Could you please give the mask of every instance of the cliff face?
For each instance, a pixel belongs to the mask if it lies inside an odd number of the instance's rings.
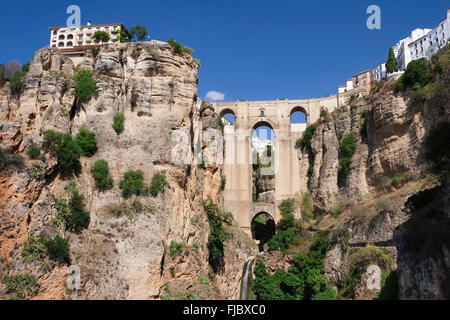
[[[311,194],[316,211],[325,214],[333,213],[315,227],[330,230],[337,235],[325,258],[325,271],[335,288],[342,290],[362,256],[366,255],[365,265],[381,263],[375,257],[385,253],[390,257],[381,271],[397,270],[400,299],[443,299],[446,294],[442,287],[448,286],[448,246],[438,241],[425,241],[426,236],[416,228],[406,227],[412,224],[422,224],[430,218],[425,215],[410,222],[412,214],[405,206],[407,199],[420,191],[434,186],[433,178],[427,177],[428,168],[423,158],[424,139],[432,127],[449,116],[448,96],[418,101],[407,95],[394,93],[395,81],[390,80],[378,91],[362,96],[333,113],[327,121],[323,119],[318,123],[311,141],[311,146],[298,151],[302,174],[306,176],[308,167],[313,168],[307,190]],[[340,163],[342,156],[340,149],[343,137],[352,132],[355,137],[356,149],[351,159],[348,175],[342,175]],[[442,216],[431,224],[441,224],[447,228],[450,224],[444,213],[448,210],[448,190],[443,188],[441,205],[437,205]],[[365,269],[351,298],[370,299],[377,296],[365,289]],[[408,238],[423,237],[424,242],[414,247],[405,244]],[[402,175],[402,184],[397,186],[391,184],[394,175]],[[397,236],[396,230],[404,226],[411,230],[406,237],[403,232]],[[429,238],[446,235],[445,231],[436,229],[436,235],[428,235]],[[435,247],[433,255],[425,248]],[[363,111],[368,109],[367,118],[363,119]],[[387,179],[390,185],[383,185]],[[347,232],[346,236],[338,237]]]
[[[0,220],[0,257],[3,274],[30,270],[39,277],[41,288],[36,298],[105,299],[136,299],[163,298],[169,286],[174,297],[181,293],[193,293],[199,298],[238,298],[241,272],[247,256],[253,252],[252,244],[243,240],[239,246],[231,243],[225,248],[226,268],[217,282],[211,274],[210,288],[206,291],[198,276],[209,278],[207,245],[209,226],[203,211],[202,201],[210,197],[216,204],[221,204],[220,187],[221,166],[211,165],[202,168],[194,163],[194,145],[201,145],[199,158],[217,153],[218,143],[202,139],[200,132],[218,128],[218,119],[211,106],[197,100],[197,61],[188,55],[175,55],[168,44],[149,42],[104,46],[95,57],[88,51],[79,66],[94,71],[98,93],[87,102],[80,103],[75,97],[72,77],[76,69],[72,61],[54,49],[47,48],[39,50],[34,56],[20,97],[11,97],[5,87],[0,95],[1,147],[11,152],[22,152],[33,142],[41,143],[43,132],[50,129],[75,135],[82,125],[96,134],[98,149],[94,157],[81,157],[82,172],[74,180],[90,216],[89,228],[78,235],[61,229],[62,236],[69,239],[72,264],[80,267],[82,286],[80,290],[67,290],[65,284],[67,266],[58,265],[43,272],[38,263],[27,264],[21,254],[24,243],[30,235],[54,236],[58,231],[53,222],[56,212],[56,198],[65,197],[67,182],[55,174],[56,160],[50,156],[41,163],[41,179],[32,178],[32,160],[26,160],[23,169],[8,167],[1,171]],[[129,170],[141,170],[148,185],[154,173],[165,173],[169,186],[156,197],[142,195],[135,199],[123,200],[118,184],[124,173]],[[91,173],[92,166],[97,159],[107,159],[114,186],[111,190],[101,192],[96,189]],[[112,128],[113,116],[121,111],[125,117],[125,130],[119,136]],[[185,243],[183,250],[177,257],[170,257],[169,248],[172,240]],[[111,214],[114,208],[127,208],[126,213],[118,216]],[[246,240],[234,227],[229,227],[240,237]]]

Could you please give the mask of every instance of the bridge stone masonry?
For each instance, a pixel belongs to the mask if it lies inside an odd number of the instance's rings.
[[[294,198],[296,194],[304,192],[301,187],[305,185],[308,178],[300,175],[300,163],[298,157],[298,151],[295,146],[296,140],[302,136],[308,125],[315,123],[320,117],[321,108],[331,112],[339,107],[347,104],[350,96],[356,92],[346,93],[315,99],[291,100],[253,101],[219,102],[213,103],[216,112],[220,118],[229,113],[233,114],[235,118],[235,125],[226,125],[224,129],[225,148],[224,153],[224,174],[226,178],[226,183],[224,191],[224,210],[232,212],[240,227],[250,234],[253,219],[261,213],[269,214],[277,224],[282,217],[277,206],[285,199]],[[251,141],[252,131],[261,126],[266,126],[272,129],[274,133],[272,158],[274,163],[275,187],[272,203],[265,203],[253,202],[252,157],[252,150]],[[291,116],[296,110],[305,113],[307,123],[291,124]]]

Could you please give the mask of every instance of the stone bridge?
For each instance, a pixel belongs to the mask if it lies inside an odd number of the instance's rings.
[[[303,181],[308,178],[301,176],[298,155],[298,151],[295,147],[296,140],[301,137],[307,126],[317,121],[320,117],[320,112],[323,107],[329,112],[346,103],[347,95],[335,95],[323,98],[300,100],[252,101],[243,101],[214,103],[215,110],[221,118],[230,112],[235,118],[235,125],[226,125],[224,129],[225,148],[224,163],[224,174],[227,178],[224,193],[224,209],[232,213],[240,226],[250,234],[252,221],[259,213],[264,212],[269,213],[277,224],[281,218],[278,207],[282,200],[295,197],[296,193],[303,191],[300,187],[307,184]],[[262,125],[270,127],[274,132],[274,150],[272,154],[274,165],[275,180],[274,203],[254,203],[252,197],[252,160],[251,139],[252,131]],[[296,124],[291,124],[291,114],[296,111],[302,111],[306,116],[306,123]]]

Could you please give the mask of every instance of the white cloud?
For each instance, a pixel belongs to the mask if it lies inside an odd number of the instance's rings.
[[[225,98],[225,94],[220,92],[214,91],[209,91],[206,95],[206,99],[213,101],[223,101]]]

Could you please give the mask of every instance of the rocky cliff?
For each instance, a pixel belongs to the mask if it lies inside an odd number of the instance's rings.
[[[309,147],[300,149],[298,154],[302,175],[310,177],[307,189],[313,199],[315,211],[323,215],[316,219],[314,228],[331,232],[331,244],[325,260],[325,272],[342,298],[365,299],[376,298],[377,294],[366,289],[367,274],[365,269],[371,264],[378,264],[385,275],[392,270],[397,271],[400,299],[448,299],[448,275],[449,267],[448,244],[437,239],[448,239],[448,197],[448,187],[443,187],[441,198],[436,200],[435,210],[419,214],[413,212],[405,205],[411,196],[440,184],[436,177],[429,174],[429,168],[423,157],[425,137],[436,124],[449,118],[450,111],[448,86],[443,85],[439,93],[426,98],[395,91],[396,79],[390,79],[367,94],[355,96],[349,104],[324,117],[317,124]],[[351,156],[347,174],[343,171],[344,139],[354,140],[355,150]],[[433,234],[426,233],[425,229],[436,230]],[[357,277],[358,285],[350,284]],[[443,185],[447,184],[445,177]]]
[[[218,119],[211,105],[197,99],[198,63],[192,56],[175,54],[170,45],[159,42],[104,45],[99,52],[87,52],[78,66],[56,49],[45,48],[38,51],[33,58],[20,95],[11,95],[7,86],[0,90],[0,133],[2,149],[10,153],[23,154],[26,162],[21,166],[5,165],[0,174],[0,247],[1,275],[30,272],[39,278],[40,288],[35,299],[150,299],[186,297],[209,298],[238,298],[242,268],[248,255],[254,252],[253,244],[233,226],[229,227],[239,241],[228,242],[225,249],[225,270],[217,276],[209,270],[207,244],[209,232],[208,220],[203,212],[202,201],[209,198],[221,205],[220,185],[221,167],[214,165],[199,166],[195,160],[217,153],[219,142],[202,139],[201,131],[218,129]],[[69,180],[63,180],[56,172],[56,159],[47,153],[38,161],[39,175],[33,174],[34,162],[25,155],[25,151],[32,142],[41,143],[46,129],[75,135],[82,126],[95,133],[98,147],[94,157],[81,157],[81,173],[74,178],[76,187],[84,198],[84,206],[90,213],[89,228],[78,234],[56,227],[54,221],[57,210],[57,199],[66,197]],[[21,254],[24,244],[31,235],[53,237],[58,233],[69,240],[71,264],[80,268],[81,287],[78,291],[66,288],[67,266],[63,264],[53,264],[43,269],[41,262],[27,262]],[[155,173],[165,173],[169,185],[156,197],[146,194],[127,200],[122,198],[119,181],[127,170],[141,170],[147,185]],[[80,67],[94,71],[97,93],[89,101],[81,102],[75,97],[73,75]],[[111,190],[100,191],[96,189],[91,172],[92,164],[99,159],[107,160],[114,186]],[[113,118],[119,111],[125,116],[124,130],[119,136],[112,127]],[[182,250],[175,257],[169,253],[172,240],[183,243]],[[194,155],[194,148],[200,146],[198,155]]]

